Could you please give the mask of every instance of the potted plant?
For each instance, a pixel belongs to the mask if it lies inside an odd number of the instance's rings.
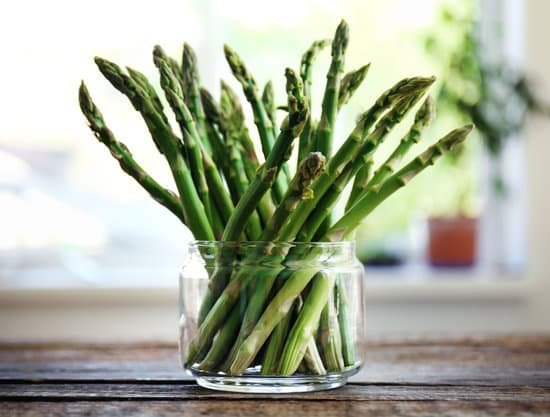
[[[505,141],[521,130],[528,114],[535,113],[550,116],[550,107],[539,100],[534,93],[528,76],[515,68],[504,58],[489,60],[484,55],[479,33],[479,20],[471,17],[475,14],[470,11],[464,16],[458,11],[460,7],[454,9],[449,5],[443,7],[440,17],[449,31],[456,31],[460,33],[459,42],[451,47],[437,35],[431,34],[426,39],[426,48],[439,62],[443,61],[444,69],[441,80],[441,87],[436,97],[438,108],[443,110],[448,114],[455,113],[460,119],[473,121],[476,126],[476,134],[492,159],[496,158],[501,154]],[[433,216],[428,219],[428,257],[430,264],[438,266],[472,266],[476,260],[479,218],[471,209],[472,193],[464,192],[468,185],[464,186],[465,154],[463,147],[459,147],[446,157],[446,162],[457,167],[457,201],[455,213],[442,216]],[[501,195],[505,194],[506,186],[498,170],[491,179],[495,192]]]

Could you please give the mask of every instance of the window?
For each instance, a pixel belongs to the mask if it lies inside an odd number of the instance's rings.
[[[374,63],[364,85],[338,123],[337,138],[346,134],[356,115],[388,85],[408,75],[442,73],[441,65],[424,50],[423,39],[430,30],[443,30],[436,22],[441,1],[431,0],[418,4],[404,0],[380,2],[324,1],[259,3],[251,0],[190,2],[162,0],[149,7],[131,2],[132,13],[128,15],[129,2],[98,1],[84,13],[93,26],[84,25],[78,5],[58,0],[44,4],[27,0],[12,4],[9,12],[0,18],[0,35],[11,40],[4,51],[14,65],[4,66],[6,84],[3,91],[0,142],[0,285],[5,287],[174,286],[174,269],[179,265],[183,245],[191,236],[164,208],[156,205],[132,180],[123,175],[105,148],[95,142],[78,110],[76,92],[81,77],[85,79],[113,131],[130,146],[135,156],[166,184],[171,186],[171,178],[139,118],[126,101],[104,80],[93,65],[92,56],[99,55],[142,70],[152,80],[157,80],[149,51],[158,42],[171,54],[178,56],[183,39],[196,47],[205,84],[216,91],[219,77],[233,82],[223,60],[222,41],[231,44],[242,54],[260,82],[273,79],[277,91],[282,91],[284,66],[298,66],[301,54],[311,41],[331,34],[340,16],[346,16],[353,34],[346,65],[349,70],[368,62]],[[423,257],[425,230],[421,220],[427,211],[449,213],[461,197],[469,198],[468,210],[476,211],[487,200],[485,208],[500,214],[488,224],[483,218],[484,248],[494,248],[497,241],[506,245],[495,255],[483,255],[491,266],[505,258],[520,266],[524,263],[523,209],[522,144],[513,141],[497,162],[484,163],[483,151],[476,141],[467,146],[465,169],[442,163],[372,215],[359,237],[366,252],[389,248],[418,264]],[[503,170],[520,174],[506,179],[515,194],[505,202],[496,199],[483,181],[485,169],[493,169],[497,163],[512,168]],[[520,51],[521,21],[516,12],[506,26],[512,29],[501,40]],[[323,55],[316,66],[314,100],[319,103],[329,56]],[[457,120],[443,115],[427,136],[434,138]],[[464,178],[461,191],[448,187]],[[458,2],[452,3],[464,13],[471,13]],[[499,10],[509,10],[497,2],[491,2]]]

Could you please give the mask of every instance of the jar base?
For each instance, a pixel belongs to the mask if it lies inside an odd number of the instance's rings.
[[[283,394],[307,392],[329,390],[341,387],[347,383],[348,378],[355,374],[359,371],[359,366],[342,372],[329,374],[320,376],[316,375],[302,375],[282,377],[254,375],[247,374],[242,376],[214,375],[216,374],[206,375],[203,373],[198,374],[194,372],[197,384],[205,388],[214,390],[243,393]]]

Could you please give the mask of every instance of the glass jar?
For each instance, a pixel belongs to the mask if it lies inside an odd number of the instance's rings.
[[[328,242],[308,243],[286,242],[229,242],[193,241],[188,245],[179,280],[179,335],[180,354],[184,368],[194,375],[199,385],[208,388],[229,391],[266,393],[281,392],[299,392],[329,389],[344,385],[349,377],[358,372],[363,363],[365,346],[364,283],[364,268],[355,256],[355,244],[351,242]]]

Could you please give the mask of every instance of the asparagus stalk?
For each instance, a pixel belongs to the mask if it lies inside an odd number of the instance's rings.
[[[396,167],[401,161],[411,147],[419,142],[422,131],[426,129],[434,118],[435,112],[435,106],[432,97],[428,96],[416,114],[414,122],[406,135],[402,139],[398,146],[374,174],[372,179],[368,183],[369,189],[375,187],[388,177],[395,171]]]
[[[308,342],[310,341],[313,335],[313,331],[317,328],[322,310],[327,302],[334,285],[335,278],[333,274],[318,273],[315,277],[310,291],[304,302],[304,305],[288,337],[281,359],[281,365],[279,371],[280,375],[290,375],[295,372],[304,356]]]
[[[373,196],[367,195],[358,201],[331,229],[324,239],[328,241],[339,241],[348,237],[359,224],[362,218],[369,213],[380,203],[426,167],[432,164],[437,158],[463,141],[471,130],[473,126],[469,125],[451,132],[387,180],[382,188]],[[266,308],[251,334],[242,344],[231,368],[231,373],[238,375],[246,369],[273,329],[280,321],[288,311],[294,300],[303,290],[317,271],[313,268],[305,268],[296,272],[286,280],[283,286]],[[302,358],[313,329],[317,326],[321,312],[328,299],[334,283],[334,275],[319,274],[316,279],[287,341],[281,362],[280,374],[287,375],[293,373],[298,366]],[[314,259],[318,254],[314,249],[307,257]]]
[[[158,113],[163,119],[167,124],[168,122],[167,117],[166,117],[162,103],[159,97],[154,88],[149,81],[145,75],[139,71],[134,69],[130,67],[126,67],[129,75],[148,95],[152,101],[154,106]]]
[[[325,165],[325,157],[317,151],[309,155],[301,164],[286,193],[274,214],[264,229],[260,240],[266,243],[263,252],[270,253],[272,245],[267,242],[276,240],[278,232],[289,215],[294,209],[300,200],[312,198],[311,183],[323,172]],[[231,364],[240,345],[245,338],[249,335],[262,312],[277,275],[278,274],[274,273],[256,283],[255,290],[251,298],[242,321],[241,329],[231,352],[228,357],[226,363]]]
[[[79,91],[79,101],[81,110],[88,122],[90,128],[98,140],[108,148],[112,155],[118,162],[122,170],[130,176],[148,192],[152,198],[168,209],[184,223],[183,207],[178,197],[171,191],[163,187],[159,184],[136,162],[131,153],[125,144],[118,141],[112,132],[105,123],[103,116],[98,108],[93,101],[84,82],[82,82]]]
[[[342,79],[340,83],[339,93],[338,98],[337,110],[340,110],[350,99],[365,79],[371,64],[367,64],[354,71],[347,73]]]
[[[312,106],[311,88],[312,82],[312,69],[315,59],[322,50],[331,43],[330,38],[313,42],[306,52],[303,55],[301,60],[300,73],[304,86],[304,93],[307,99],[308,106],[311,110]],[[299,139],[298,164],[303,160],[312,147],[311,140],[312,136],[312,132],[314,132],[312,115],[310,113]]]
[[[261,100],[263,104],[267,114],[271,122],[274,138],[278,135],[277,129],[276,114],[276,109],[274,93],[273,85],[271,81],[267,81],[262,92]]]
[[[221,111],[214,98],[208,90],[201,88],[200,93],[201,95],[201,99],[207,122],[206,129],[212,149],[212,157],[216,164],[219,165],[225,177],[229,177],[229,171],[230,167],[229,158],[225,149],[224,138],[226,134],[227,128],[223,123],[224,122],[221,117]]]
[[[225,55],[233,74],[241,85],[246,98],[250,104],[254,115],[254,122],[257,127],[265,159],[267,160],[273,149],[275,140],[274,141],[273,127],[270,119],[260,98],[256,82],[252,75],[248,70],[241,59],[236,52],[231,49],[228,45],[224,45],[224,49]],[[283,180],[278,180],[276,175],[275,177],[274,192],[278,202],[282,197],[286,188]]]
[[[342,275],[337,278],[336,284],[338,299],[338,320],[341,334],[342,350],[344,366],[350,366],[354,365],[356,360],[355,349],[355,339],[353,336],[351,323],[355,320],[351,317],[348,299],[345,286],[345,280]]]
[[[279,167],[289,156],[289,149],[293,140],[301,133],[308,111],[303,95],[301,82],[291,69],[287,69],[285,74],[287,78],[287,86],[289,113],[282,125],[280,134],[272,150],[263,166],[259,169],[255,178],[251,183],[236,207],[225,228],[222,240],[227,241],[235,241],[240,235],[244,224],[256,206],[259,200],[266,192],[273,182]],[[209,311],[199,328],[199,335],[189,345],[187,359],[191,362],[208,346],[217,330],[236,301],[240,287],[252,278],[241,272],[222,292],[211,309],[205,302],[201,311]],[[215,273],[210,281],[216,288],[222,288],[224,284],[222,273],[217,277]],[[233,255],[229,253],[220,255],[223,259]],[[217,294],[208,298],[210,303]]]
[[[361,222],[362,219],[367,215],[383,201],[396,191],[406,185],[409,181],[426,168],[434,164],[437,159],[463,142],[466,138],[473,128],[473,125],[466,125],[466,126],[453,130],[390,177],[377,189],[368,192],[353,205],[344,215],[341,219],[333,225],[325,238],[329,241],[339,241],[348,237]]]
[[[373,162],[369,161],[360,168],[355,176],[352,188],[346,204],[346,210],[348,210],[357,200],[360,195],[364,191],[372,173],[372,168]]]
[[[184,96],[187,105],[196,123],[196,127],[202,142],[207,151],[211,154],[211,150],[206,129],[206,122],[205,115],[200,95],[200,76],[199,78],[197,59],[195,53],[189,44],[184,43],[182,57],[181,76]]]
[[[159,115],[158,111],[144,90],[115,64],[104,59],[96,57],[95,62],[102,73],[115,88],[127,96],[134,107],[142,116],[157,147],[166,157],[177,187],[183,207],[186,224],[197,239],[204,240],[212,240],[214,236],[212,229],[196,190],[191,174],[179,150],[180,144],[179,140],[165,122],[163,117]]]
[[[344,367],[344,360],[342,354],[342,343],[340,329],[334,297],[330,296],[321,313],[320,320],[320,339],[323,355],[329,372],[334,372],[342,370]],[[328,294],[332,295],[335,291],[332,291]],[[289,348],[291,348],[289,343]]]
[[[391,120],[395,119],[401,108],[392,109],[400,103],[407,103],[411,96],[416,97],[433,83],[433,78],[413,78],[400,81],[394,87],[382,94],[372,107],[361,116],[355,128],[340,148],[329,161],[325,173],[319,177],[313,186],[314,198],[300,203],[281,232],[281,240],[293,239],[304,225],[308,217],[313,211],[317,212],[317,207],[321,199],[337,178],[348,175],[359,169],[364,160],[363,157],[370,154],[379,141],[385,134]],[[390,111],[382,118],[380,128],[375,130],[373,134],[369,135],[369,131],[375,124],[378,119],[389,107]],[[326,214],[319,212],[311,221],[320,224],[324,221]],[[316,228],[309,228],[304,230],[311,238],[316,231]],[[337,192],[339,184],[332,190]],[[365,137],[370,139],[363,143]]]
[[[314,337],[311,337],[307,345],[303,360],[307,367],[313,374],[318,375],[324,375],[328,372],[325,368],[317,347]]]
[[[259,164],[257,156],[251,139],[248,130],[245,125],[245,118],[244,113],[237,96],[228,84],[223,81],[221,83],[221,93],[220,108],[218,109],[216,103],[211,102],[209,105],[209,110],[214,121],[219,127],[227,142],[230,135],[230,131],[235,132],[230,141],[240,144],[244,150],[244,154],[241,158],[248,182],[252,181],[255,177]],[[265,194],[260,200],[257,207],[259,215],[264,226],[272,215],[275,209],[274,205],[271,200],[269,194]],[[228,176],[232,170],[228,167]]]
[[[245,124],[245,117],[236,94],[224,83],[220,105],[200,86],[195,55],[189,45],[184,45],[182,65],[155,48],[155,63],[161,72],[161,85],[181,132],[181,138],[174,134],[156,91],[142,73],[128,67],[127,74],[113,63],[96,57],[97,66],[114,87],[125,94],[144,120],[157,148],[166,158],[176,184],[177,194],[162,187],[139,166],[126,146],[109,130],[83,84],[79,94],[81,108],[95,136],[107,146],[122,168],[155,198],[187,224],[197,239],[234,241],[259,238],[264,241],[253,253],[240,260],[241,268],[235,269],[230,266],[237,259],[235,249],[229,246],[220,253],[200,311],[198,335],[190,343],[186,360],[204,370],[225,370],[237,376],[251,365],[262,364],[262,373],[288,375],[299,369],[318,375],[356,365],[352,319],[343,276],[324,272],[316,263],[323,250],[314,247],[309,253],[295,246],[290,252],[270,243],[277,240],[334,241],[350,238],[363,217],[443,154],[465,139],[472,127],[466,126],[451,132],[399,170],[397,165],[419,138],[433,116],[433,102],[428,98],[421,106],[410,129],[393,152],[371,177],[372,154],[388,133],[417,102],[434,78],[404,79],[382,95],[361,118],[340,149],[329,159],[325,172],[319,175],[323,155],[308,152],[317,148],[329,157],[337,113],[356,91],[368,72],[368,65],[343,75],[344,54],[349,40],[346,22],[341,22],[332,41],[332,58],[327,77],[319,124],[310,117],[312,67],[316,56],[329,42],[315,42],[302,58],[300,76],[304,86],[291,70],[286,72],[288,103],[284,108],[288,113],[278,134],[272,85],[268,83],[260,96],[255,81],[235,52],[226,46],[225,55],[251,106],[266,161],[261,167]],[[355,177],[344,215],[331,227],[329,213],[346,184]],[[291,180],[286,163],[297,135],[300,139],[297,174]],[[284,270],[286,263],[297,259],[304,260],[302,269]],[[327,368],[321,359],[314,336],[321,324],[320,341]],[[259,269],[258,260],[269,267]],[[279,206],[274,207],[269,194]]]
[[[225,322],[216,338],[215,342],[210,349],[205,357],[200,363],[198,368],[204,371],[215,371],[219,365],[223,360],[226,353],[226,347],[232,344],[236,336],[236,332],[238,331],[242,314],[242,310],[244,306],[238,303],[233,308],[226,322]],[[246,301],[246,297],[241,298]]]
[[[343,19],[338,26],[332,44],[332,60],[327,75],[327,80],[322,105],[322,111],[320,121],[316,131],[316,138],[315,136],[316,145],[315,150],[319,151],[328,157],[331,153],[332,144],[339,99],[340,83],[344,68],[344,63],[345,53],[349,39],[349,27]]]
[[[296,309],[296,300],[288,313],[275,328],[269,339],[262,364],[261,370],[261,374],[266,376],[271,375],[275,375],[278,373],[279,361],[280,355],[289,330],[290,328],[293,314]],[[229,366],[230,366],[235,357],[232,357]]]
[[[342,79],[340,86],[338,101],[338,112],[341,107],[347,103],[364,80],[370,67],[370,63],[360,68],[345,75]],[[352,191],[352,196],[356,193],[355,189],[366,179],[365,176],[368,166],[363,166],[355,177],[354,184]],[[318,239],[325,234],[330,226],[330,217],[327,217],[319,227],[313,239]]]
[[[165,53],[160,46],[156,45],[153,52],[154,62],[160,72],[161,86],[164,91],[168,102],[174,113],[182,134],[186,149],[192,176],[207,217],[212,222],[213,216],[213,212],[211,197],[205,175],[203,161],[200,146],[200,138],[197,128],[189,110],[184,102],[181,87],[176,77],[173,72]]]
[[[289,151],[293,141],[301,132],[308,114],[308,109],[303,96],[302,88],[302,84],[291,69],[287,69],[285,73],[287,80],[287,86],[289,113],[281,127],[281,131],[273,148],[269,154],[264,164],[258,171],[255,178],[251,183],[243,196],[237,205],[234,213],[229,220],[224,233],[224,240],[234,240],[239,236],[243,223],[250,215],[255,208],[259,200],[263,196],[273,183],[279,168],[289,157]]]

